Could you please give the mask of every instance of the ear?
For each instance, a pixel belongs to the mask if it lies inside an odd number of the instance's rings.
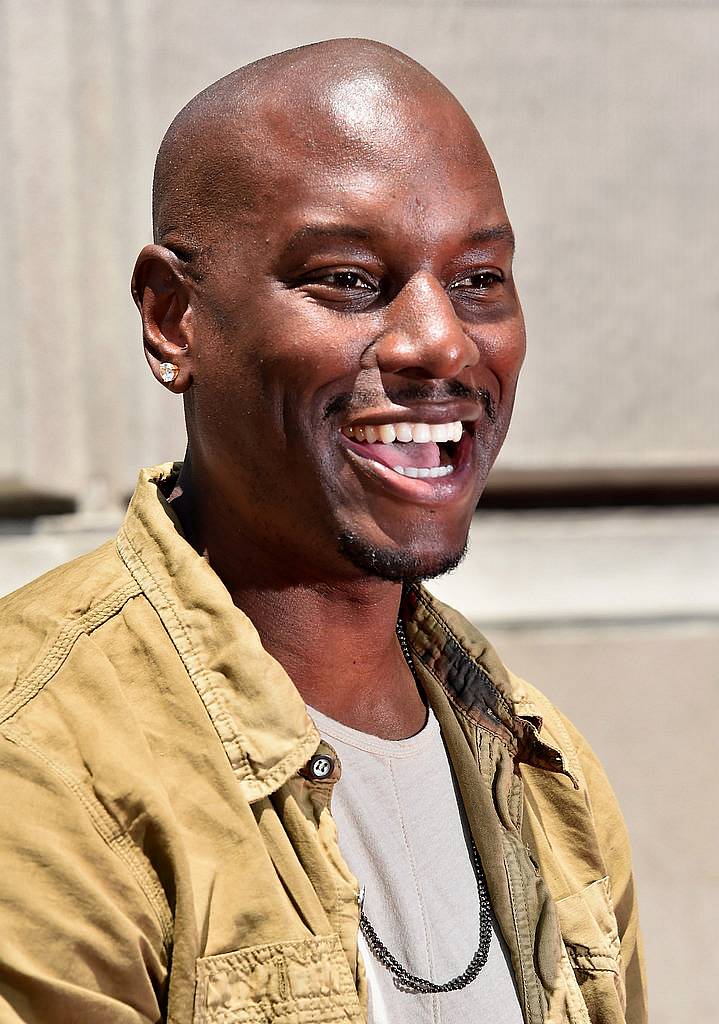
[[[191,294],[181,260],[170,250],[158,244],[144,246],[138,257],[132,276],[131,291],[142,318],[145,356],[154,375],[165,387],[177,394],[185,392],[191,384],[192,324]],[[161,364],[171,363],[179,369],[173,380],[162,379]]]

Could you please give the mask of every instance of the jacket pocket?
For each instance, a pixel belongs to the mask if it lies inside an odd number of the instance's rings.
[[[247,947],[234,952],[199,958],[196,963],[196,986],[193,1024],[328,1024],[363,1020],[353,979],[338,936],[326,936],[285,943]]]
[[[561,899],[556,903],[561,931],[571,964],[577,970],[585,972],[604,971],[619,973],[620,942],[617,929],[617,924],[612,905],[609,878],[605,877],[592,883],[580,892]]]

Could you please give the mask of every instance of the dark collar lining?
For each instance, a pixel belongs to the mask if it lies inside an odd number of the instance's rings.
[[[438,681],[454,705],[475,724],[498,736],[508,746],[516,748],[517,742],[513,727],[514,716],[508,702],[495,685],[486,669],[466,651],[448,625],[438,614],[420,588],[413,585],[405,590],[403,603],[407,619],[405,629],[414,653]]]
[[[509,748],[517,764],[524,763],[547,770],[567,774],[576,785],[576,781],[567,770],[561,753],[540,738],[541,718],[516,715],[510,702],[480,660],[481,654],[468,651],[434,607],[421,587],[412,584],[404,589],[403,612],[407,637],[414,653],[440,685],[455,708],[475,725],[496,737]]]

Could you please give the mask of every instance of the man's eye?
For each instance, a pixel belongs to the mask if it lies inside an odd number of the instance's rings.
[[[296,281],[293,286],[301,288],[315,301],[340,308],[353,309],[365,308],[376,300],[380,292],[380,284],[376,277],[361,268],[354,269],[344,268],[332,269],[328,267],[314,270]]]
[[[499,274],[487,271],[483,271],[468,276],[458,281],[453,282],[450,286],[450,291],[458,289],[470,289],[476,291],[486,291],[501,283],[503,279]]]
[[[336,288],[349,291],[360,290],[371,290],[371,284],[357,272],[349,271],[336,271],[314,279],[317,283],[324,284]]]

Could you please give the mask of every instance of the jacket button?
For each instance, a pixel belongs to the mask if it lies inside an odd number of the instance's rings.
[[[334,770],[335,764],[334,759],[324,754],[317,754],[312,757],[308,763],[308,772],[312,779],[319,781],[323,781],[330,777]]]

